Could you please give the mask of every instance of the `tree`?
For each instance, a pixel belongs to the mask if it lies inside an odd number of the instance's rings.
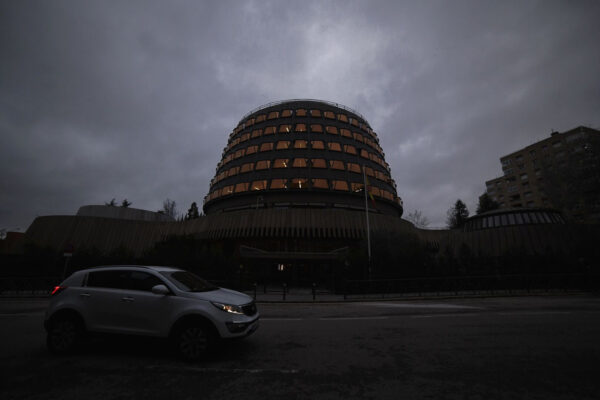
[[[124,199],[121,204],[121,207],[126,208],[127,208],[133,203],[131,202],[130,202],[126,199]]]
[[[455,202],[455,205],[449,209],[448,208],[447,215],[447,224],[448,228],[453,229],[457,229],[462,227],[466,221],[469,215],[469,212],[464,202],[459,199]]]
[[[499,208],[499,204],[495,201],[486,193],[485,193],[479,197],[479,203],[477,207],[476,214],[480,214],[485,212],[494,210]]]
[[[185,219],[186,220],[196,219],[200,217],[199,211],[197,206],[196,202],[193,202],[187,212]]]
[[[174,219],[177,219],[178,214],[176,206],[176,202],[168,198],[163,202],[163,204],[162,213]]]
[[[109,206],[113,207],[117,206],[117,204],[115,198],[112,198],[110,202],[105,202],[105,206]]]
[[[411,222],[418,228],[426,228],[429,224],[430,223],[427,217],[423,216],[421,211],[415,209],[415,210],[407,215],[406,219]]]

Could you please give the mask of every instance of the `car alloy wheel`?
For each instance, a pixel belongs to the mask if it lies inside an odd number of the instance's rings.
[[[81,331],[79,324],[75,320],[68,318],[60,319],[53,322],[47,336],[47,343],[48,347],[52,352],[60,354],[66,353],[73,350],[80,337]]]
[[[180,334],[178,343],[179,351],[183,358],[190,361],[197,360],[207,352],[210,342],[210,338],[205,328],[201,326],[190,326],[183,329]]]

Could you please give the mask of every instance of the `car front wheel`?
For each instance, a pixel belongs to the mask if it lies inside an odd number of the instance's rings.
[[[52,320],[47,333],[47,347],[52,353],[59,354],[66,354],[72,352],[80,342],[83,334],[83,329],[81,323],[76,319],[72,317],[63,317]]]
[[[204,325],[198,324],[192,324],[182,328],[177,335],[175,344],[179,354],[184,360],[191,361],[197,361],[207,354],[211,346],[213,339],[211,332]]]

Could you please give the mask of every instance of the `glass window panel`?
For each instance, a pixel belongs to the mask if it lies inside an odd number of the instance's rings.
[[[294,148],[299,149],[304,149],[308,147],[308,141],[306,140],[296,140],[294,143]]]
[[[516,224],[515,217],[515,215],[513,214],[508,214],[508,221],[510,225],[512,225]]]
[[[521,217],[525,224],[527,224],[531,223],[531,221],[528,213],[522,213],[524,214],[519,213],[518,215],[517,213],[517,219],[518,221]]]
[[[307,130],[306,124],[296,124],[295,132],[306,132]]]
[[[538,214],[536,213],[528,213],[532,222],[535,223],[540,223],[543,222],[538,219]]]
[[[293,178],[292,180],[291,178],[290,188],[295,189],[304,189],[308,188],[308,179],[304,178]]]
[[[241,173],[244,173],[253,171],[254,167],[254,163],[246,163],[242,165],[241,169]]]
[[[251,185],[251,190],[266,190],[267,188],[267,180],[259,180],[257,181],[253,181]]]
[[[508,225],[507,215],[506,214],[502,214],[501,217],[501,225],[504,226]]]
[[[264,131],[264,135],[276,134],[276,127],[274,126],[267,126]]]
[[[327,179],[315,178],[314,178],[310,181],[312,181],[312,188],[325,189],[329,189],[328,183]]]
[[[330,160],[330,167],[333,169],[342,170],[346,169],[345,168],[343,161],[335,160]]]
[[[250,139],[250,133],[244,133],[240,138],[240,142],[243,142],[249,139]]]
[[[233,147],[237,145],[238,143],[239,145],[240,140],[241,139],[237,138],[233,140],[231,144],[231,147]]]
[[[348,183],[345,181],[337,180],[333,180],[332,183],[332,188],[333,190],[337,190],[348,191],[349,189]]]
[[[273,142],[265,142],[267,143],[262,143],[260,147],[260,152],[267,151],[273,150]]]
[[[382,194],[384,198],[388,200],[393,201],[394,197],[393,194],[388,191],[384,190],[382,190]]]
[[[330,134],[334,134],[337,135],[338,133],[338,131],[336,127],[332,126],[326,126],[326,132]]]
[[[348,163],[347,166],[348,171],[358,173],[360,174],[362,172],[360,167],[358,164],[354,163]]]
[[[248,155],[256,153],[258,150],[258,145],[252,145],[254,146],[249,146],[246,150],[246,155]]]
[[[487,218],[483,218],[481,219],[482,223],[482,227],[484,228],[487,228]]]
[[[311,116],[314,117],[321,117],[321,111],[319,110],[314,109],[310,111]]]
[[[307,113],[305,109],[297,109],[296,112],[296,116],[300,117],[304,117],[308,114]]]
[[[265,114],[261,114],[256,117],[256,122],[261,122],[266,120],[266,116]]]
[[[324,144],[324,142],[319,140],[313,140],[312,142],[311,140],[311,145],[312,149],[318,149],[322,150],[325,149]]]
[[[255,170],[260,170],[269,169],[270,165],[270,160],[261,160],[256,163]]]
[[[373,177],[374,175],[374,170],[369,167],[367,167],[365,169],[366,171],[366,175]]]
[[[311,124],[310,126],[311,132],[316,133],[322,133],[323,131],[322,126],[318,124]]]
[[[281,117],[290,117],[292,114],[292,110],[288,110],[290,109],[286,110],[283,110],[281,114]]]
[[[277,150],[288,149],[290,146],[290,141],[278,141],[277,144],[276,148]]]
[[[344,114],[338,114],[338,120],[345,122],[348,122],[348,117]]]
[[[328,145],[329,150],[332,151],[341,151],[341,147],[340,143],[334,142],[329,142]]]
[[[225,186],[222,190],[222,195],[227,195],[233,193],[233,190],[234,186],[232,185],[228,185],[230,186]]]
[[[239,167],[233,167],[228,170],[228,172],[227,176],[230,177],[238,174],[239,172]]]
[[[491,217],[487,217],[487,222],[488,228],[494,227],[494,221],[493,216],[489,216]]]
[[[273,164],[273,168],[288,168],[289,164],[289,159],[285,158],[287,159],[275,159]]]
[[[262,129],[255,129],[257,130],[253,130],[252,133],[251,137],[254,138],[260,137],[262,134]]]
[[[370,186],[369,187],[369,193],[374,194],[372,195],[377,196],[381,197],[381,191],[378,187]]]
[[[300,168],[307,167],[308,165],[308,159],[304,158],[295,158],[293,162],[292,166],[296,168]]]
[[[364,143],[364,139],[362,134],[355,132],[353,134],[355,140],[356,140],[362,143],[363,141]]]
[[[500,217],[499,215],[495,215],[497,216],[494,216],[494,223],[496,227],[502,226],[501,225],[500,221]]]
[[[249,183],[247,182],[242,182],[244,183],[239,183],[235,185],[235,187],[234,192],[237,193],[248,191]]]
[[[234,157],[232,158],[236,159],[241,157],[244,156],[245,150],[246,149],[239,149],[241,150],[237,150],[234,154]]]
[[[324,159],[312,159],[311,162],[313,168],[325,168],[327,167],[326,160]]]
[[[279,132],[280,133],[290,133],[292,128],[292,126],[290,125],[280,125]]]
[[[364,150],[366,149],[361,149],[360,155],[364,158],[369,159],[369,155],[368,151]]]
[[[333,112],[329,111],[325,111],[324,114],[325,118],[334,119],[335,119],[335,114]]]
[[[340,134],[345,137],[352,138],[353,138],[353,136],[350,130],[346,129],[340,129]]]
[[[358,120],[353,118],[352,119],[350,122],[352,125],[358,127],[359,125]]]
[[[287,188],[286,179],[274,179],[271,182],[271,184],[270,188],[273,189],[285,189]]]
[[[541,219],[543,223],[550,223],[552,222],[549,217],[547,213],[545,212],[541,213],[539,213],[540,219]]]
[[[268,119],[275,119],[279,117],[279,112],[277,111],[273,111],[268,114]]]
[[[363,191],[364,185],[365,184],[353,182],[351,184],[351,190],[354,192],[359,192]]]

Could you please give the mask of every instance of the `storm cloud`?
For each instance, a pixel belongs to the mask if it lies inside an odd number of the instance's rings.
[[[499,157],[548,136],[552,130],[562,131],[581,125],[600,127],[600,3],[596,1],[477,1],[359,1],[286,2],[282,1],[85,1],[4,1],[0,7],[0,228],[24,231],[37,215],[74,214],[79,206],[128,198],[136,208],[158,210],[167,197],[175,200],[183,213],[193,201],[202,203],[228,135],[245,113],[267,102],[295,98],[314,98],[342,103],[361,112],[377,132],[407,213],[418,208],[436,226],[444,226],[446,210],[460,197],[473,213],[485,181],[501,174]]]

